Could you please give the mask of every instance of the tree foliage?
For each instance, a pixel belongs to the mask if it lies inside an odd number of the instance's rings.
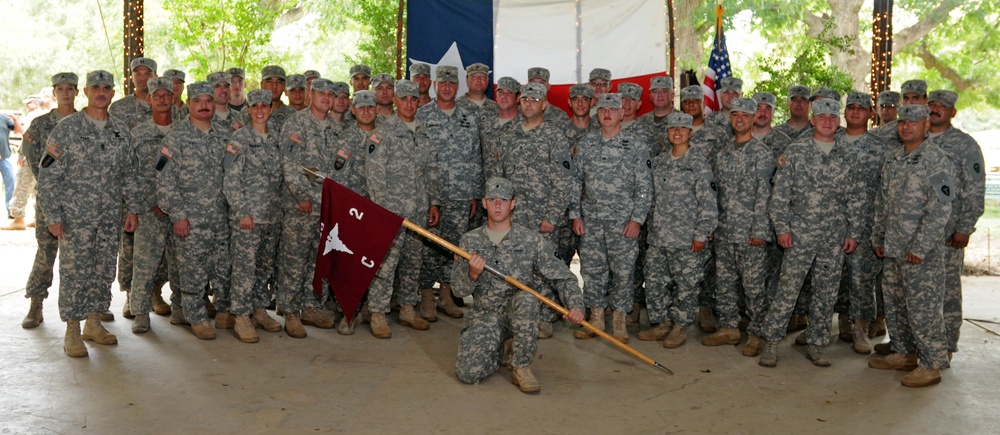
[[[352,63],[362,63],[371,67],[374,73],[388,73],[394,75],[396,71],[397,31],[397,21],[399,10],[399,0],[356,0],[356,8],[348,12],[347,16],[361,26],[357,55],[346,57]],[[405,60],[405,42],[404,40],[402,56]]]

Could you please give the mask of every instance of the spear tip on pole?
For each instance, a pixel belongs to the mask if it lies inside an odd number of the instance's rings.
[[[657,362],[654,362],[653,365],[658,368],[670,375],[674,375],[674,373],[669,369]]]

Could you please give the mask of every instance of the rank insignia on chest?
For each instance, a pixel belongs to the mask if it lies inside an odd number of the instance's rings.
[[[300,135],[296,133],[292,133],[289,139],[293,142],[300,145],[302,144],[302,139]]]
[[[783,166],[786,162],[786,161],[783,154],[779,156],[776,163],[779,167]]]
[[[231,143],[229,143],[226,148],[226,152],[234,155],[238,153],[239,151],[239,147]]]
[[[374,133],[369,137],[369,141],[373,142],[375,144],[380,144],[382,138],[379,134],[375,133]]]

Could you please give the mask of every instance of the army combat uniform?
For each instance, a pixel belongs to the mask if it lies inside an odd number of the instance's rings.
[[[146,101],[138,99],[134,93],[111,104],[108,110],[110,115],[122,121],[126,126],[127,132],[131,132],[136,127],[152,118],[152,109]],[[133,279],[134,261],[134,233],[122,232],[118,257],[118,281],[121,291],[126,292],[130,291]]]

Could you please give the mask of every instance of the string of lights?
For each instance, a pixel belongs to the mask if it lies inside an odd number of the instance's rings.
[[[124,64],[123,73],[124,95],[131,94],[134,90],[134,84],[132,83],[130,65],[133,59],[144,56],[144,0],[124,0],[124,38],[123,42],[124,54]]]
[[[879,93],[891,87],[892,69],[892,18],[893,0],[875,0],[873,9],[872,44],[872,57],[871,61],[872,69],[870,85],[872,96],[876,99]],[[877,115],[874,120],[875,125],[882,124]]]

